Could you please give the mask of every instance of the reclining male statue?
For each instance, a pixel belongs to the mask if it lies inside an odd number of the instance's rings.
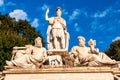
[[[7,66],[14,66],[22,68],[37,68],[41,67],[42,63],[46,60],[47,55],[46,50],[43,46],[42,48],[42,39],[39,37],[38,36],[35,40],[35,46],[20,47],[14,47],[14,49],[17,48],[26,48],[26,50],[18,50],[18,52],[16,51],[12,52],[16,54],[13,54],[11,61],[6,61]]]
[[[71,49],[70,54],[71,56],[74,60],[74,64],[75,66],[79,65],[94,66],[109,65],[113,65],[118,63],[114,60],[111,60],[108,56],[103,53],[101,53],[97,50],[99,49],[94,48],[96,43],[96,42],[91,39],[89,42],[89,47],[86,47],[85,44],[85,38],[81,36],[79,36],[78,39],[79,42],[79,46],[75,46]]]

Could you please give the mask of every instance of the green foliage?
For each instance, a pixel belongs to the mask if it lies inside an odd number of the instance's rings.
[[[12,55],[11,52],[12,52],[12,48],[15,46],[26,46],[24,45],[29,44],[34,45],[34,39],[39,36],[43,39],[40,33],[35,30],[36,29],[32,27],[28,21],[24,20],[20,20],[17,22],[16,23],[15,19],[11,18],[6,14],[7,15],[1,15],[0,13],[0,71],[4,69],[3,66],[5,66],[5,60],[10,60]],[[44,41],[43,43],[43,47],[45,45]]]
[[[118,60],[120,60],[120,40],[117,40],[113,42],[112,43],[108,49],[108,50],[105,51],[106,54],[113,59]]]

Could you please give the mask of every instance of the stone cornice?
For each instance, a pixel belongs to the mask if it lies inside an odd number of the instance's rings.
[[[35,73],[33,74],[44,73],[113,73],[118,72],[119,74],[120,70],[119,72],[117,68],[116,70],[111,68],[112,67],[72,67],[70,68],[54,68],[40,69],[11,69],[5,70],[4,69],[3,74],[7,74],[5,73],[10,74],[24,74],[22,73],[27,74],[32,74]]]

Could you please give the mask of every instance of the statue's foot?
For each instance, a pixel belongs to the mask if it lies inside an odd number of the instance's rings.
[[[9,66],[13,66],[13,63],[11,61],[7,61],[6,59],[6,64]]]
[[[119,63],[117,61],[113,60],[112,59],[109,63],[110,64],[114,64],[112,65]]]
[[[112,60],[114,64],[117,64],[118,62],[114,60]]]

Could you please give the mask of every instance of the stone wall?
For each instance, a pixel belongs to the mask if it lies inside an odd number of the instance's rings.
[[[5,80],[114,80],[114,75],[116,74],[120,74],[120,73],[119,69],[113,69],[110,67],[73,67],[69,68],[49,68],[29,70],[25,69],[27,70],[21,69],[15,69],[7,70],[3,71],[3,74],[5,74]]]

